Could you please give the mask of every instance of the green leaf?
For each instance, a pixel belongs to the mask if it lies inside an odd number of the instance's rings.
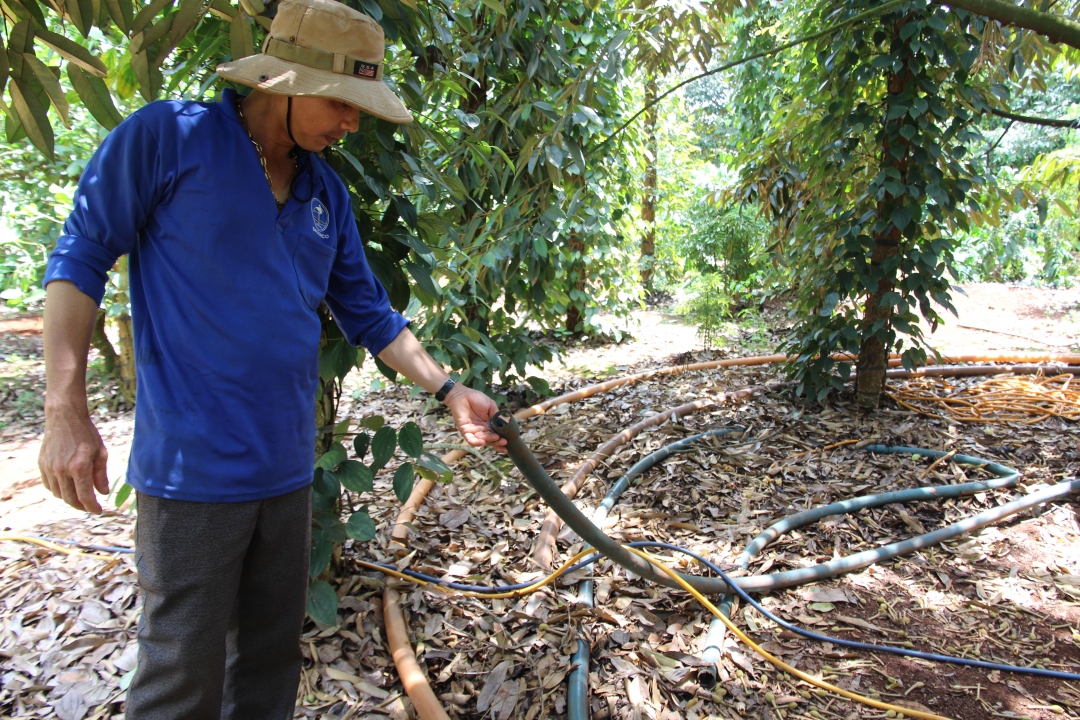
[[[328,567],[333,550],[332,543],[326,533],[321,530],[314,530],[312,533],[312,542],[309,574],[311,578],[316,578]]]
[[[405,503],[412,491],[415,473],[412,463],[404,462],[395,472],[393,478],[393,488],[396,496],[401,503]]]
[[[125,34],[129,33],[133,18],[133,9],[131,0],[104,0],[109,16],[117,27]]]
[[[9,66],[7,54],[2,37],[0,37],[0,96],[2,96],[5,87],[9,76]]]
[[[83,37],[89,37],[90,31],[94,24],[95,18],[95,9],[93,0],[67,0],[63,6],[71,18],[72,22],[79,30]]]
[[[475,342],[471,340],[462,333],[456,333],[451,338],[467,346],[485,359],[491,364],[497,367],[501,363],[497,354],[480,342]]]
[[[334,433],[335,439],[343,436],[348,433],[351,422],[350,418],[346,418],[334,426]]]
[[[309,584],[307,598],[307,614],[316,622],[325,626],[334,626],[338,624],[337,614],[338,606],[338,598],[333,588],[326,581],[316,581]]]
[[[341,543],[345,542],[348,538],[346,527],[336,515],[326,514],[321,514],[317,516],[313,516],[318,525],[325,532],[327,537],[332,544]]]
[[[542,378],[534,377],[531,376],[526,378],[526,382],[532,387],[533,391],[542,396],[550,396],[552,393],[548,381]]]
[[[355,366],[357,355],[357,350],[343,339],[335,343],[332,343],[330,350],[333,373],[339,380],[343,380]]]
[[[362,177],[366,175],[364,168],[362,165],[354,155],[344,148],[338,145],[339,146],[334,146],[334,151],[344,157]]]
[[[47,116],[47,111],[33,91],[28,81],[16,78],[10,85],[10,91],[13,105],[23,129],[33,145],[49,159],[54,160],[54,135]]]
[[[26,137],[25,131],[15,111],[0,99],[0,104],[2,104],[5,115],[5,137],[7,142],[12,144]]]
[[[350,491],[359,493],[370,492],[373,488],[373,473],[369,468],[359,461],[355,460],[347,460],[342,462],[335,474],[343,486]]]
[[[314,469],[313,482],[313,490],[317,493],[326,497],[338,497],[340,493],[340,486],[339,481],[335,473],[328,469],[318,467]]]
[[[408,455],[414,458],[420,458],[423,452],[423,441],[421,429],[416,423],[411,421],[404,424],[399,431],[398,442],[399,447]]]
[[[173,0],[154,0],[140,9],[138,13],[134,16],[130,24],[129,32],[133,35],[141,32],[150,25],[154,18],[158,16],[165,8],[172,5]]]
[[[912,215],[910,210],[905,206],[898,206],[892,212],[890,218],[892,223],[898,230],[902,231],[910,224]]]
[[[394,429],[388,426],[384,426],[375,433],[372,443],[372,461],[371,468],[373,472],[377,472],[384,467],[393,455],[396,448],[396,433]]]
[[[148,103],[156,99],[161,86],[160,79],[161,75],[160,70],[150,64],[146,50],[130,54],[130,63],[139,87],[139,92]]]
[[[130,484],[124,483],[118,491],[115,498],[115,507],[120,508],[131,494],[133,488]]]
[[[481,0],[482,4],[483,4],[497,13],[502,15],[506,15],[506,10],[502,3],[498,2],[498,0]]]
[[[204,0],[181,0],[176,14],[173,20],[168,39],[165,44],[160,50],[154,64],[160,65],[167,56],[194,27],[205,12]]]
[[[402,245],[411,249],[420,257],[429,263],[434,263],[435,259],[433,250],[419,238],[410,232],[399,226],[389,234],[395,240]]]
[[[4,10],[10,10],[9,18],[13,15],[20,20],[25,20],[32,19],[36,28],[41,28],[46,26],[46,20],[41,8],[37,3],[30,0],[24,3],[19,0],[4,0]]]
[[[416,282],[420,289],[433,299],[441,298],[441,289],[432,278],[430,273],[426,268],[419,264],[411,262],[404,263],[406,269]]]
[[[447,482],[451,481],[453,477],[453,473],[452,469],[436,456],[429,452],[424,452],[422,456],[417,459],[417,464],[435,473],[442,482]]]
[[[366,433],[360,433],[354,437],[353,444],[355,454],[358,459],[362,460],[366,454],[370,443],[370,436]]]
[[[360,422],[360,425],[365,428],[376,432],[385,425],[385,420],[382,416],[376,415],[363,418]]]
[[[325,469],[332,470],[339,466],[343,461],[347,459],[347,452],[343,444],[339,442],[334,442],[331,446],[317,461],[315,465]]]
[[[252,36],[252,27],[248,15],[240,11],[230,23],[230,46],[233,60],[237,60],[254,54],[254,42]]]
[[[377,368],[380,372],[382,374],[390,380],[396,383],[398,373],[387,365],[377,356],[373,356]]]
[[[66,96],[56,76],[51,69],[32,53],[23,53],[23,60],[41,84],[53,105],[57,110],[64,125],[70,128],[70,122],[68,116],[69,110]]]
[[[35,34],[44,44],[50,47],[63,57],[83,70],[99,78],[103,78],[107,76],[108,69],[102,60],[96,57],[87,49],[75,42],[61,35],[42,29],[38,29]]]
[[[141,53],[148,53],[152,46],[158,41],[167,35],[170,31],[176,15],[169,15],[164,17],[155,24],[151,25],[141,32],[134,35],[131,40],[129,46],[129,50],[132,54]],[[156,56],[155,61],[152,65],[157,67]]]
[[[364,542],[373,540],[376,535],[376,527],[374,521],[366,511],[357,511],[351,515],[346,524],[346,531],[351,539]]]
[[[21,55],[22,53],[33,52],[34,29],[29,20],[24,20],[13,25],[9,33],[7,43],[9,51],[17,55]]]

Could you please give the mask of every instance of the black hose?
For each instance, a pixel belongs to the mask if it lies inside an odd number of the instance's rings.
[[[504,410],[489,420],[491,430],[506,439],[509,456],[528,481],[553,510],[587,543],[624,568],[643,578],[668,587],[680,588],[676,582],[604,534],[561,491],[540,465],[521,439],[515,419]],[[748,592],[764,592],[826,579],[864,568],[884,560],[904,555],[967,533],[1030,507],[1022,498],[929,533],[813,566],[775,573],[737,578],[734,582]],[[893,503],[964,495],[1013,484],[1017,478],[1015,470],[982,459],[959,456],[1002,477],[985,482],[967,483],[962,485],[921,488],[858,498],[830,505],[826,514],[836,514]],[[679,575],[693,587],[705,595],[726,595],[733,592],[727,582],[720,578]],[[938,451],[903,447],[868,446],[879,452],[907,452],[939,457],[945,454]],[[827,508],[816,508],[792,517],[781,523],[792,523],[788,529],[810,522]],[[773,534],[771,528],[761,535]]]

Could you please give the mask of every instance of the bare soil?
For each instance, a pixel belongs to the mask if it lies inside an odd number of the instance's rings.
[[[606,529],[614,538],[664,540],[693,549],[729,569],[747,540],[774,520],[806,507],[882,490],[983,478],[980,472],[947,462],[928,472],[925,458],[868,455],[850,445],[826,452],[815,449],[847,438],[955,450],[1015,466],[1023,473],[1019,489],[832,518],[782,537],[759,556],[750,572],[774,572],[827,560],[912,535],[912,522],[931,530],[1024,494],[1034,485],[1075,477],[1080,461],[1077,424],[1054,418],[1032,426],[967,425],[915,415],[890,404],[874,415],[859,415],[845,396],[822,408],[808,408],[783,393],[771,393],[649,430],[606,462],[582,490],[578,503],[589,510],[631,463],[666,443],[723,423],[749,428],[745,441],[719,443],[670,460],[627,491]],[[597,610],[576,606],[571,586],[562,584],[520,600],[483,601],[403,587],[412,644],[451,717],[565,717],[565,678],[577,637],[592,646],[591,709],[593,718],[882,718],[885,713],[816,691],[777,672],[748,649],[729,639],[719,667],[721,683],[710,691],[699,685],[694,660],[710,618],[691,598],[636,581],[604,561],[596,566]],[[765,595],[766,607],[793,622],[827,634],[870,642],[906,642],[921,650],[1080,672],[1080,505],[1063,501],[1007,520],[980,533],[830,581]],[[29,545],[3,542],[0,546],[1,659],[0,714],[15,717],[122,717],[123,679],[131,670],[138,608],[133,566],[128,556],[69,557]],[[1080,685],[927,663],[803,640],[740,607],[733,616],[758,642],[796,667],[853,691],[959,720],[1080,718]],[[411,568],[479,584],[530,579],[542,574],[527,555],[546,509],[506,460],[487,455],[492,465],[467,457],[451,485],[436,487],[413,525]],[[338,627],[307,627],[299,717],[342,718],[413,717],[382,639],[381,576],[352,565],[353,558],[399,559],[385,549],[390,522],[399,508],[384,473],[366,502],[379,528],[374,543],[347,546]],[[130,547],[132,516],[114,511],[89,519],[46,494],[36,479],[36,451],[41,428],[41,347],[32,317],[5,327],[0,368],[0,529]],[[688,400],[776,379],[775,367],[678,374],[628,387],[528,421],[525,440],[560,482],[601,442],[651,413]],[[934,331],[930,342],[944,354],[1075,351],[1080,340],[1080,293],[978,284],[956,299],[961,318]],[[690,326],[657,310],[640,313],[634,341],[616,345],[575,344],[545,373],[557,392],[647,368],[719,357],[769,353],[786,326],[783,314],[771,313],[729,328],[723,348],[703,349]],[[355,420],[378,412],[394,425],[423,415],[426,403],[400,387],[371,390],[372,374],[353,381],[343,412]],[[110,477],[122,479],[130,440],[131,412],[116,412],[105,380],[93,385],[96,418],[110,451]],[[437,412],[422,417],[425,441],[457,443],[449,418]],[[558,562],[581,546],[573,532],[560,535]],[[700,570],[673,555],[665,558],[687,573]]]

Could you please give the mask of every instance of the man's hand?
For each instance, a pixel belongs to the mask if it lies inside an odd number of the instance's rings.
[[[499,411],[496,403],[479,391],[458,384],[453,387],[443,402],[450,410],[457,427],[470,445],[476,447],[490,445],[500,452],[505,452],[506,440],[491,431],[488,426],[488,420]]]
[[[102,509],[95,495],[94,490],[103,495],[109,494],[109,486],[106,469],[108,453],[95,426],[87,415],[74,411],[60,411],[47,415],[44,436],[38,462],[43,484],[58,498],[62,499],[74,508],[101,515]]]

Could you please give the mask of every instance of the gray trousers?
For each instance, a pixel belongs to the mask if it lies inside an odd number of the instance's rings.
[[[139,628],[138,668],[128,691],[125,716],[129,720],[285,720],[293,717],[302,658],[299,642],[305,611],[310,547],[311,487],[261,501],[230,503],[197,503],[137,495],[136,562],[143,607]]]

